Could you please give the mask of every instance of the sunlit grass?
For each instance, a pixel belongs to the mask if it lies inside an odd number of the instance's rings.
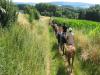
[[[20,19],[18,24],[17,22],[16,24],[11,26],[10,29],[4,29],[0,28],[0,36],[1,34],[0,39],[0,75],[46,75],[47,67],[47,61],[46,61],[47,59],[48,51],[50,47],[49,46],[49,35],[45,35],[49,33],[48,32],[45,26],[45,23],[41,24],[42,21],[36,22],[34,25],[34,29],[31,29],[31,25],[30,27],[28,22],[27,19],[23,18],[25,19]],[[28,26],[23,26],[23,25],[27,25]],[[41,28],[43,29],[40,29]]]
[[[75,45],[77,50],[76,51],[76,59],[74,65],[75,63],[75,67],[74,71],[76,75],[98,75],[100,73],[99,66],[98,66],[100,63],[100,53],[99,48],[100,50],[99,44],[100,46],[100,40],[99,42],[100,38],[100,26],[99,22],[88,21],[84,20],[79,20],[69,19],[59,18],[55,18],[54,21],[58,24],[64,25],[62,24],[66,23],[65,24],[72,27],[73,29],[74,34],[75,32],[74,36],[75,34]]]

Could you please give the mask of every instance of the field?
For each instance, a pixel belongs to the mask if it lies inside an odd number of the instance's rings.
[[[73,31],[75,35],[75,44],[77,49],[76,56],[75,66],[77,65],[77,67],[75,67],[75,70],[76,75],[99,75],[100,71],[100,67],[97,66],[100,65],[100,58],[99,54],[100,56],[100,50],[99,52],[100,46],[99,47],[100,43],[100,26],[99,22],[88,21],[84,20],[76,20],[72,19],[58,18],[54,18],[54,21],[59,25],[63,25],[64,23],[68,26],[72,27],[73,29]],[[82,74],[77,74],[80,72]]]
[[[47,26],[45,22],[43,21],[45,20],[35,21],[33,23],[29,23],[27,19],[27,15],[19,14],[18,21],[14,26],[14,24],[8,28],[10,28],[11,29],[4,28],[0,28],[0,75],[41,75],[39,74],[44,75],[46,75],[47,71],[47,63],[49,58],[48,55],[49,52],[48,52],[50,48],[49,43],[49,35],[44,35],[47,34],[48,34],[48,29],[46,29],[46,25]],[[43,24],[39,24],[42,22],[43,22]]]
[[[23,14],[19,14],[18,18],[17,23],[16,23],[12,25],[8,28],[4,28],[0,27],[0,68],[0,75],[66,75],[66,68],[65,63],[58,51],[57,42],[56,38],[52,29],[51,26],[48,25],[49,21],[49,17],[44,17],[42,16],[39,21],[35,20],[32,20],[34,21],[30,23],[28,19],[28,15]],[[100,71],[100,67],[98,67],[100,64],[100,50],[99,52],[100,46],[99,48],[100,42],[100,26],[99,22],[95,22],[82,20],[66,19],[60,18],[54,18],[57,24],[61,24],[65,23],[73,28],[75,35],[75,44],[77,49],[76,56],[74,64],[74,75],[99,75]]]
[[[89,7],[89,9],[78,9],[68,6],[58,6],[41,3],[34,5],[34,6],[26,1],[25,2],[25,4],[20,4],[18,0],[18,3],[15,2],[13,3],[14,0],[0,0],[0,75],[100,75],[100,5],[96,5],[92,7]],[[51,22],[52,19],[57,25],[61,25],[65,24],[66,26],[70,26],[73,30],[74,34],[74,38],[75,42],[76,52],[73,70],[71,74],[69,71],[69,67],[68,62],[65,56],[61,54],[62,51],[58,49],[57,37],[56,39],[55,33],[51,25],[48,24]],[[86,19],[84,20],[79,20],[81,19]],[[24,1],[24,0],[21,2],[23,3]],[[87,21],[90,20],[92,21]],[[93,22],[96,21],[98,22]]]

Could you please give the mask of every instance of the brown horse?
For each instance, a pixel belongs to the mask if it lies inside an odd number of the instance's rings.
[[[65,49],[65,55],[67,59],[69,67],[70,67],[70,72],[72,72],[73,65],[75,54],[75,47],[71,45],[67,45],[69,46],[65,46],[66,51]]]
[[[74,44],[74,36],[71,31],[69,33],[68,31],[67,38],[67,43],[68,44],[64,45],[65,51],[65,55],[68,61],[68,65],[71,66],[71,71],[72,73],[73,61],[74,63],[75,52],[76,50]]]
[[[69,46],[66,46],[66,56],[68,60],[68,64],[71,65],[71,63],[73,67],[73,63],[75,54],[75,47],[71,45],[67,45]],[[70,61],[72,57],[72,64]]]

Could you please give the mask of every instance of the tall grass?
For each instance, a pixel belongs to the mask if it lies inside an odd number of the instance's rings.
[[[46,62],[47,58],[47,52],[49,49],[49,39],[48,35],[45,35],[47,32],[45,28],[45,25],[41,24],[42,21],[41,21],[38,23],[37,21],[33,28],[32,30],[30,27],[31,26],[24,26],[20,24],[19,26],[17,22],[16,24],[11,26],[10,29],[4,29],[0,28],[0,75],[46,75],[46,71],[47,67],[46,68],[47,64],[46,66],[47,60]],[[43,29],[40,29],[41,28]]]
[[[77,20],[73,19],[59,18],[54,18],[54,21],[58,23],[59,24],[63,25],[65,22],[65,24],[74,28],[78,30],[82,30],[83,32],[87,34],[88,32],[94,29],[99,26],[100,28],[100,23],[98,22],[89,21],[83,20]]]
[[[50,39],[50,44],[51,52],[50,50],[51,54],[51,75],[66,75],[64,62],[61,55],[60,55],[57,44],[57,40],[53,32],[53,30],[50,26],[49,28],[49,31],[50,35],[49,36],[51,40]]]
[[[0,23],[1,25],[0,26],[4,27],[8,27],[11,23],[16,22],[18,14],[17,13],[18,9],[14,3],[13,4],[12,0],[0,0]],[[1,12],[1,8],[5,10],[5,14],[4,12]]]
[[[99,22],[95,22],[83,20],[66,19],[64,19],[66,18],[55,18],[54,21],[58,24],[63,25],[65,22],[65,24],[70,26],[74,29],[75,37],[75,44],[77,49],[76,56],[75,65],[78,65],[77,67],[75,66],[75,74],[80,75],[80,74],[87,75],[99,75],[100,71],[100,66],[99,68],[100,62],[100,58],[99,54],[100,56],[100,50],[99,52],[100,46],[99,47],[100,43],[100,26]]]

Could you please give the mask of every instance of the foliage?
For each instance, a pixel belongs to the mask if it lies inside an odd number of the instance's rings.
[[[19,9],[20,10],[25,10],[25,6],[26,8],[27,4],[17,4],[17,6]]]
[[[45,3],[40,3],[35,5],[36,9],[40,12],[41,15],[50,16],[60,17],[64,17],[72,19],[82,19],[89,20],[98,21],[99,23],[100,19],[100,5],[91,6],[91,7],[83,9],[84,8],[76,8],[68,6],[58,6]]]
[[[5,13],[0,10],[0,22],[2,27],[10,25],[10,23],[15,22],[17,19],[17,8],[14,3],[11,2],[13,1],[5,0],[0,0],[0,8],[4,9],[5,11]]]
[[[45,3],[40,3],[35,5],[36,9],[40,12],[41,15],[50,16],[62,17],[73,18],[78,18],[77,15],[78,17],[78,13],[75,11],[77,10],[71,7],[62,7],[58,6]]]
[[[79,9],[79,17],[77,18],[81,19],[85,19],[86,17],[86,9]]]
[[[66,19],[64,19],[66,18],[54,18],[54,20],[58,25],[62,25],[65,24],[71,26],[73,29],[74,27],[75,39],[75,45],[77,50],[76,55],[76,56],[78,60],[77,63],[78,61],[78,66],[79,66],[81,67],[77,67],[75,71],[77,75],[78,74],[80,75],[79,72],[80,71],[82,70],[83,75],[98,75],[100,72],[100,67],[97,65],[100,65],[100,50],[99,52],[100,46],[99,47],[100,43],[100,26],[99,22],[95,22],[83,20]],[[76,71],[77,69],[78,71],[78,72]],[[75,63],[76,65],[76,60]]]
[[[94,6],[93,6],[87,9],[81,9],[79,13],[79,19],[84,19],[88,20],[99,21],[100,23],[100,5],[96,5]]]
[[[93,38],[90,39],[93,41],[91,42],[99,45],[100,43],[100,26],[97,26],[94,30],[90,31],[89,36]]]
[[[25,21],[26,18],[22,18],[20,22],[22,23],[16,23],[16,25],[11,25],[9,28],[9,30],[5,28],[0,27],[0,75],[46,75],[47,66],[47,62],[46,62],[48,58],[47,57],[49,49],[50,51],[49,46],[49,35],[44,35],[49,33],[48,32],[48,31],[45,26],[46,26],[43,22],[41,25],[41,21],[35,22],[34,27],[36,29],[32,29],[30,25],[24,25],[26,24],[22,25],[23,22],[27,23]]]
[[[62,25],[65,23],[65,24],[74,28],[74,29],[78,29],[79,31],[79,29],[83,31],[83,32],[87,34],[88,32],[89,34],[89,31],[93,30],[97,27],[100,26],[99,22],[88,21],[84,20],[77,20],[73,19],[59,18],[54,18],[54,20],[59,26],[59,24]]]
[[[37,10],[32,6],[26,5],[28,6],[25,6],[24,12],[27,14],[29,14],[29,21],[32,22],[34,18],[35,19],[38,20],[40,15],[39,14]]]

